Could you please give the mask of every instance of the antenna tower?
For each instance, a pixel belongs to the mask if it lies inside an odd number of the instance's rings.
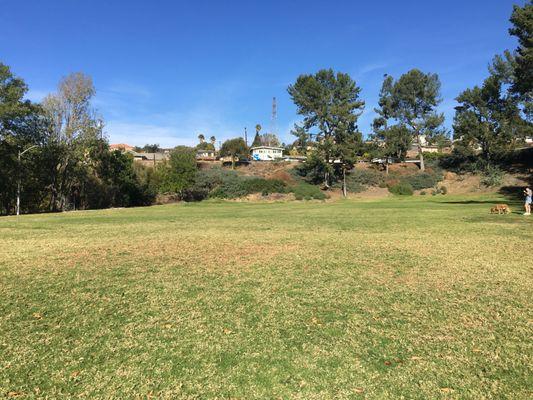
[[[271,126],[271,133],[276,134],[277,134],[277,104],[276,97],[273,97],[272,103],[272,107]]]

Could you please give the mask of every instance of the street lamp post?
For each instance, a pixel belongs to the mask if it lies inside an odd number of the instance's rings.
[[[17,191],[16,210],[17,217],[20,213],[20,203],[21,183],[21,156],[23,155],[30,150],[36,147],[38,145],[34,145],[30,147],[21,152],[19,149],[18,154],[18,167],[19,167]]]

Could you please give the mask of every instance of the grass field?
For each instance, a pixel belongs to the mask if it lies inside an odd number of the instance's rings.
[[[221,203],[182,204],[144,208],[0,218],[0,396],[31,398],[90,398],[267,399],[445,399],[524,399],[532,397],[533,216],[488,214],[491,198],[432,196],[403,199],[300,203]]]

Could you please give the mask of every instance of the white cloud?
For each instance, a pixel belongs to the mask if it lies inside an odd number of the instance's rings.
[[[105,131],[109,137],[110,143],[126,143],[132,145],[137,145],[141,146],[147,143],[151,144],[156,143],[164,147],[175,147],[177,144],[192,145],[194,141],[189,137],[180,137],[173,126],[167,126],[127,122],[121,121],[110,121],[106,123]]]
[[[378,63],[371,63],[367,64],[360,68],[357,75],[361,76],[364,75],[386,68],[388,65],[388,63],[382,63],[376,62]]]
[[[165,109],[159,112],[154,112],[156,96],[141,86],[130,84],[115,85],[99,91],[93,104],[107,117],[106,132],[111,143],[127,143],[133,145],[143,145],[147,143],[157,143],[164,147],[173,147],[177,145],[193,145],[197,143],[197,136],[201,133],[208,137],[212,135],[216,136],[217,142],[243,134],[243,129],[230,124],[232,110],[231,106],[234,100],[244,89],[242,82],[234,81],[226,81],[196,95],[185,108],[177,110]]]

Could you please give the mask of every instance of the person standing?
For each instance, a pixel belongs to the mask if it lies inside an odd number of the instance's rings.
[[[530,187],[526,187],[526,188],[524,191],[525,199],[525,203],[524,208],[525,206],[525,211],[524,215],[531,215],[531,206],[532,202],[533,192]]]

